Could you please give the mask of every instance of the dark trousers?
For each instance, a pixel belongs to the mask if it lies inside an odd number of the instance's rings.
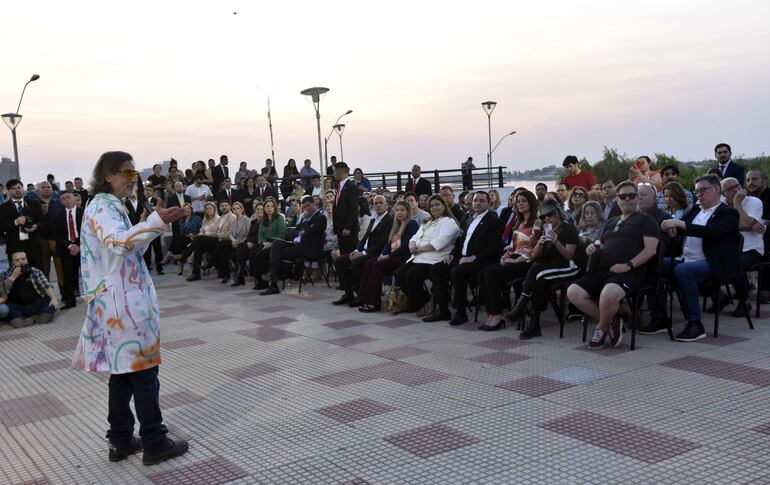
[[[78,286],[79,280],[80,254],[73,256],[73,255],[68,254],[61,257],[63,277],[62,288],[62,302],[75,303],[75,290]]]
[[[130,402],[133,395],[136,415],[140,423],[140,434],[145,452],[154,453],[160,451],[165,443],[165,436],[168,430],[162,422],[162,417],[159,399],[159,385],[158,375],[159,367],[152,368],[136,372],[121,374],[112,374],[109,381],[108,420],[110,427],[106,436],[113,446],[125,448],[130,444],[133,434],[135,419],[130,407]]]
[[[429,300],[430,294],[425,290],[423,285],[425,280],[430,277],[431,269],[432,264],[410,262],[399,268],[394,275],[396,281],[396,285],[406,293],[407,297],[407,312],[415,312],[422,308]]]
[[[356,249],[358,244],[358,239],[357,234],[352,233],[348,236],[343,236],[341,234],[337,234],[338,242],[338,246],[340,253],[344,254],[349,253]]]
[[[378,309],[381,308],[382,292],[382,287],[384,276],[402,265],[408,258],[408,254],[403,256],[389,257],[380,261],[375,258],[368,259],[363,265],[363,269],[360,280],[360,284],[358,288],[358,298],[360,303],[364,305],[370,305]]]
[[[230,257],[232,254],[234,249],[231,240],[227,239],[223,240],[220,240],[217,245],[212,256],[212,259],[217,269],[219,279],[220,278],[229,278],[230,274]]]
[[[54,315],[55,311],[53,307],[51,307],[51,300],[47,297],[38,299],[34,302],[29,304],[7,303],[9,312],[7,317],[9,320],[17,318],[27,318],[46,313]]]
[[[487,312],[490,315],[498,315],[502,314],[503,308],[503,291],[508,281],[525,276],[532,264],[531,262],[521,262],[519,263],[503,264],[497,263],[482,269],[478,272],[479,295],[483,295]]]
[[[192,240],[186,235],[177,234],[172,236],[171,244],[168,251],[173,255],[177,255],[182,254],[185,248],[192,243]]]
[[[183,260],[186,260],[192,253],[194,256],[192,274],[200,274],[200,267],[203,254],[208,253],[212,253],[216,248],[218,240],[216,237],[204,236],[199,236],[194,239],[192,244],[185,249],[182,255]]]
[[[163,260],[162,244],[161,237],[156,237],[151,243],[149,247],[145,250],[144,255],[144,259],[148,269],[152,268],[151,261],[152,263],[152,254],[154,251],[156,269],[163,269],[162,259]]]
[[[375,254],[369,254],[360,256],[354,260],[350,260],[349,253],[341,255],[335,262],[335,265],[340,285],[346,294],[352,294],[358,290],[361,280],[364,264],[371,259],[375,259],[379,256]]]
[[[537,311],[545,311],[549,300],[551,285],[561,280],[578,276],[581,272],[580,268],[572,264],[566,266],[562,263],[534,263],[529,269],[524,283],[522,289],[522,294],[530,297],[532,308]]]
[[[280,265],[282,260],[295,260],[302,257],[302,254],[298,246],[295,244],[280,240],[273,241],[270,251],[268,269],[271,274],[278,276],[280,275]]]
[[[741,256],[741,264],[742,270],[738,280],[735,284],[736,296],[740,302],[746,302],[749,297],[749,284],[746,269],[753,265],[762,261],[764,256],[755,250],[750,250],[752,251],[743,252]],[[762,283],[759,281],[758,286]]]
[[[269,260],[271,248],[255,247],[249,253],[248,257],[250,274],[259,282],[262,275],[268,272]]]
[[[248,272],[247,270],[248,266],[250,250],[246,241],[234,248],[235,252],[236,266],[236,278],[240,281],[244,280]]]

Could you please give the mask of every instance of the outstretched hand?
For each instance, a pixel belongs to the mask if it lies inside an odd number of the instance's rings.
[[[160,200],[155,208],[156,212],[167,225],[184,217],[184,207],[178,207],[162,208]]]

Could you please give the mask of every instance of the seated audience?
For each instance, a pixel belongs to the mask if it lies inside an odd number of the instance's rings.
[[[424,210],[420,208],[418,196],[413,192],[406,192],[404,199],[410,205],[411,211],[413,215],[413,219],[420,225],[426,220],[430,218],[430,214]]]
[[[600,238],[605,226],[605,221],[602,209],[599,203],[595,201],[589,201],[583,206],[581,211],[582,215],[580,221],[577,226],[579,237],[587,243],[592,243]]]
[[[664,210],[670,214],[674,219],[682,219],[690,205],[686,196],[686,192],[683,186],[675,181],[665,183],[663,191]]]
[[[656,202],[659,209],[666,210],[665,191],[667,184],[674,182],[678,182],[679,172],[679,167],[675,164],[670,164],[665,166],[661,169],[662,187],[657,194],[657,198]],[[691,192],[680,185],[678,186],[682,188],[683,196],[686,198],[684,203],[679,204],[680,208],[685,208],[693,203],[693,196]],[[670,212],[674,218],[681,218],[674,215],[674,214]]]
[[[249,232],[251,221],[249,217],[245,215],[245,210],[241,202],[237,201],[232,204],[231,214],[234,216],[230,224],[229,231],[229,237],[220,241],[215,251],[214,258],[217,265],[218,275],[223,285],[230,280],[230,268],[231,256],[237,251],[240,246],[246,246],[246,240]],[[236,266],[236,273],[233,286],[245,285],[245,266]]]
[[[531,259],[533,263],[527,271],[519,299],[514,309],[503,317],[507,322],[516,322],[523,317],[531,303],[532,312],[529,322],[520,334],[519,339],[530,339],[541,335],[539,320],[539,313],[545,310],[549,299],[549,287],[560,280],[577,276],[583,270],[576,262],[576,249],[579,242],[578,232],[575,226],[565,221],[563,212],[556,203],[545,201],[538,209],[542,230],[532,251]]]
[[[348,306],[355,307],[360,305],[360,301],[356,299],[356,292],[360,285],[364,264],[370,260],[378,258],[387,242],[393,222],[392,216],[388,212],[387,202],[383,196],[379,195],[374,198],[374,207],[377,215],[368,223],[356,249],[348,254],[339,255],[334,260],[341,289],[345,292],[343,296],[331,304],[338,305],[348,304]]]
[[[371,220],[373,216],[369,206],[368,200],[364,197],[358,197],[358,229],[357,240],[360,241],[363,237],[366,232]]]
[[[568,209],[567,213],[572,216],[575,225],[580,224],[581,212],[582,207],[587,201],[587,190],[581,187],[576,187],[571,190],[568,201]]]
[[[602,183],[602,190],[604,194],[603,211],[603,217],[605,221],[615,217],[620,216],[621,212],[618,204],[616,184],[610,178]]]
[[[635,292],[645,284],[647,276],[646,263],[656,255],[660,232],[653,219],[638,210],[637,186],[630,182],[623,182],[617,186],[617,201],[621,211],[621,216],[610,219],[598,244],[594,243],[587,247],[586,254],[599,253],[599,262],[596,271],[587,274],[568,287],[567,296],[568,300],[585,314],[598,322],[588,346],[593,351],[604,347],[609,333],[611,346],[618,347],[622,339],[623,322],[618,313],[621,302],[626,294]]]
[[[266,201],[260,218],[253,221],[248,239],[247,247],[248,251],[243,251],[244,247],[239,249],[239,259],[248,257],[250,272],[255,279],[254,291],[267,289],[267,283],[261,278],[268,270],[270,250],[274,240],[286,239],[287,229],[285,218],[280,212],[274,199],[270,198]]]
[[[363,172],[361,168],[356,168],[353,173],[354,179],[355,184],[359,191],[364,192],[371,192],[372,188],[371,182],[365,177]]]
[[[365,313],[379,311],[381,307],[383,278],[387,274],[404,264],[410,255],[409,248],[409,241],[416,233],[419,226],[413,219],[411,215],[411,207],[404,201],[398,201],[393,208],[393,221],[389,236],[389,241],[384,246],[379,256],[368,260],[364,263],[358,290],[358,299],[361,306],[359,310]]]
[[[543,202],[544,200],[545,195],[548,191],[547,185],[544,183],[540,182],[536,184],[535,189],[535,194],[539,203]]]
[[[516,211],[510,215],[514,218],[506,222],[502,238],[510,242],[505,246],[499,262],[481,269],[477,275],[479,287],[478,293],[483,296],[488,316],[487,321],[478,328],[485,331],[497,331],[505,325],[502,313],[504,288],[509,281],[515,278],[525,276],[532,263],[532,251],[537,241],[535,237],[535,226],[542,234],[542,225],[536,216],[538,203],[535,194],[525,190],[516,193]]]
[[[60,303],[45,275],[37,268],[30,265],[25,252],[19,251],[11,254],[11,267],[2,274],[2,283],[7,293],[8,318],[12,327],[21,328],[37,323],[48,323],[52,321],[54,313],[59,307]]]
[[[182,254],[187,247],[192,244],[196,236],[201,231],[202,219],[193,213],[191,203],[185,203],[183,207],[184,209],[184,217],[178,221],[178,233],[173,235],[169,249],[165,258],[171,258],[178,262],[180,267],[179,274],[181,275],[183,270],[184,262],[182,258]],[[212,203],[212,210],[215,214],[215,210]]]
[[[334,202],[326,202],[326,210],[322,214],[327,220],[327,224],[325,228],[325,236],[323,246],[323,252],[328,253],[332,252],[338,248],[338,240],[337,235],[334,230],[333,222],[334,214]]]
[[[420,227],[409,243],[409,249],[412,256],[395,273],[396,286],[402,289],[407,296],[407,312],[416,312],[426,305],[430,297],[423,285],[425,281],[429,276],[433,265],[439,263],[452,252],[454,243],[460,234],[460,228],[443,199],[438,195],[432,195],[429,202],[430,216]]]
[[[222,241],[229,241],[230,235],[230,226],[235,216],[230,211],[230,206],[226,200],[220,203],[220,215],[215,226],[216,230],[213,235],[201,234],[195,239],[193,244],[187,248],[183,254],[183,259],[192,254],[194,255],[192,272],[187,281],[201,280],[200,273],[202,259],[204,254],[211,254],[209,266],[217,263],[216,258],[212,255]],[[205,230],[209,232],[209,227],[204,218],[204,222],[201,233]]]
[[[465,324],[469,320],[466,311],[469,280],[474,278],[479,270],[497,260],[502,246],[501,234],[502,230],[496,212],[490,209],[488,193],[476,190],[473,202],[473,216],[462,229],[461,234],[456,240],[452,252],[444,257],[442,261],[431,266],[430,273],[432,284],[433,306],[431,314],[425,321],[432,322],[449,319],[449,324],[454,326]],[[456,311],[454,318],[449,312],[449,289],[450,281],[453,289],[452,304]]]
[[[763,221],[765,225],[770,224],[770,188],[768,188],[768,182],[766,174],[759,170],[750,170],[747,174],[747,187],[749,195],[756,197],[763,203]],[[770,271],[763,273],[763,281],[760,282],[760,301],[765,304],[770,303]],[[770,230],[766,230],[763,238],[765,250],[764,260],[767,261],[770,257]]]
[[[490,189],[488,193],[490,200],[489,208],[496,213],[498,217],[501,215],[501,211],[505,208],[502,204],[500,198],[499,192],[495,189]]]

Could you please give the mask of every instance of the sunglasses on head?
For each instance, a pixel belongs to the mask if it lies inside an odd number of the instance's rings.
[[[617,197],[622,200],[632,200],[636,199],[637,195],[637,193],[627,193],[623,194],[618,194]]]
[[[549,217],[553,216],[555,214],[552,212],[547,212],[549,213],[539,215],[539,219],[542,221],[544,221]]]

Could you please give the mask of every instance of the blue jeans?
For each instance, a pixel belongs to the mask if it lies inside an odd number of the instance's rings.
[[[49,298],[45,297],[37,300],[34,303],[26,305],[21,305],[10,303],[7,305],[8,309],[8,318],[11,319],[32,317],[43,313],[54,314],[55,312],[54,308],[51,306],[51,302]]]
[[[110,428],[106,436],[112,445],[119,448],[126,448],[130,445],[133,435],[135,421],[130,406],[130,400],[133,395],[136,415],[140,423],[140,429],[139,433],[143,443],[144,450],[152,454],[160,451],[165,443],[165,437],[168,430],[162,422],[162,417],[159,400],[159,383],[158,376],[159,366],[136,372],[121,374],[111,374],[109,382],[108,418]]]
[[[7,304],[0,304],[0,320],[4,320],[8,315],[10,310]]]
[[[708,261],[704,259],[699,261],[685,262],[677,261],[674,267],[674,274],[676,283],[683,300],[683,313],[685,318],[688,322],[701,321],[701,313],[699,301],[699,296],[698,283],[712,277],[712,273]],[[664,260],[664,272],[669,272],[672,264],[671,257]]]

